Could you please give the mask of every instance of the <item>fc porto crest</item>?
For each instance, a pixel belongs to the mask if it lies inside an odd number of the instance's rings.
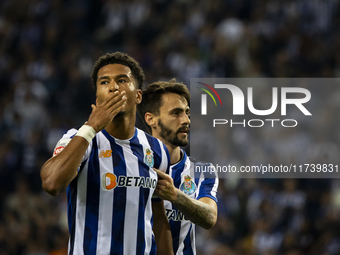
[[[153,151],[151,149],[147,148],[146,150],[145,148],[145,152],[144,163],[146,164],[150,167],[152,168],[154,166],[154,162]]]
[[[196,186],[195,183],[194,183],[189,175],[185,175],[183,183],[180,186],[180,190],[184,192],[184,193],[188,195],[192,195],[195,191],[196,190]]]

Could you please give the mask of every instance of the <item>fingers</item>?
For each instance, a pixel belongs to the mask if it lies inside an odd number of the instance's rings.
[[[100,103],[99,102],[97,97],[96,102],[96,103],[95,107],[91,106],[93,110],[97,109],[98,111],[105,112],[108,116],[109,117],[113,119],[117,113],[118,114],[120,111],[124,110],[127,98],[126,96],[126,92],[124,91],[120,92],[118,91],[114,91],[116,92],[110,94],[105,100]]]
[[[167,174],[155,168],[153,168],[155,172],[156,172],[158,176],[158,180],[156,188],[154,192],[155,194],[161,198],[161,199],[171,201],[169,202],[175,201],[176,198],[178,193],[177,194],[177,190],[175,187],[173,183],[173,179]]]
[[[111,94],[103,101],[102,105],[107,109],[111,108],[117,104],[118,103],[122,101],[126,101],[126,93],[127,92],[123,91],[120,93],[119,91],[115,91],[115,92]]]
[[[165,180],[158,180],[157,185],[158,186],[166,187],[171,186],[171,182],[170,184],[169,181]]]
[[[110,114],[112,119],[120,112],[124,110],[125,109],[126,101],[120,101],[108,109],[109,114]]]
[[[168,181],[164,180],[159,180],[155,189],[154,194],[161,198],[161,199],[171,201],[176,197],[176,190],[172,183]]]
[[[166,200],[167,196],[166,195],[166,191],[158,186],[157,186],[155,190],[154,191],[154,195],[158,196],[159,198],[164,199]]]
[[[105,106],[104,106],[107,112],[113,116],[111,117],[113,117],[121,111],[124,110],[127,98],[126,97],[125,92],[118,95],[108,98],[109,100],[110,101],[107,101]],[[111,101],[110,99],[111,98]]]
[[[171,178],[169,175],[155,168],[153,168],[156,172],[158,176],[159,179],[167,179]]]

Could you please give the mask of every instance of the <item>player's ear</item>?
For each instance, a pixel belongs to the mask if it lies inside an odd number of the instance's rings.
[[[146,112],[144,118],[145,118],[145,122],[152,128],[156,126],[156,120],[155,115],[149,112]]]
[[[139,89],[137,89],[136,96],[136,101],[135,99],[136,104],[140,104],[142,100],[142,91]]]

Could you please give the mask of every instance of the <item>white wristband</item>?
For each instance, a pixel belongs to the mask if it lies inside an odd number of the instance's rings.
[[[78,131],[76,135],[76,136],[80,136],[84,138],[90,143],[95,136],[96,135],[96,131],[91,126],[87,125],[83,125]]]

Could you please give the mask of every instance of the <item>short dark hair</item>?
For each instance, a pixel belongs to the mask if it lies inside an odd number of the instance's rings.
[[[169,93],[174,93],[179,95],[187,100],[188,104],[190,104],[190,93],[186,85],[182,83],[177,82],[176,79],[172,79],[169,81],[159,81],[148,85],[146,89],[142,93],[142,102],[137,105],[137,112],[144,123],[148,128],[151,132],[151,128],[145,121],[145,113],[149,112],[157,116],[160,114],[160,108],[163,104],[162,95]]]
[[[92,73],[91,74],[91,78],[93,87],[96,89],[96,83],[98,76],[97,77],[99,69],[105,66],[111,64],[119,64],[124,65],[130,68],[132,74],[137,84],[136,88],[139,89],[143,89],[144,85],[145,77],[144,73],[138,62],[127,54],[120,52],[116,52],[112,53],[108,53],[99,57],[99,59],[95,62]]]

